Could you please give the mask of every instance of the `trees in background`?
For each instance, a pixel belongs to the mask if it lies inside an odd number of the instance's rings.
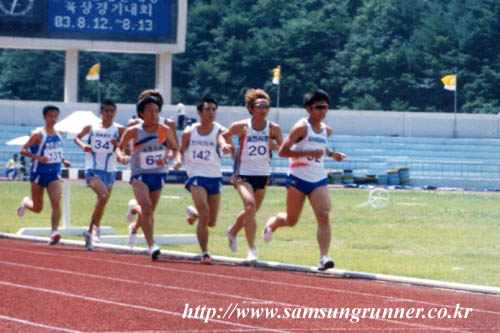
[[[444,75],[458,73],[458,95],[460,112],[498,113],[500,108],[500,2],[493,0],[412,1],[408,0],[254,0],[194,0],[189,2],[186,53],[174,55],[174,67],[172,101],[179,99],[190,105],[203,95],[213,95],[224,105],[244,105],[244,91],[251,87],[263,87],[275,101],[277,87],[271,84],[272,68],[281,65],[280,106],[298,106],[305,91],[319,86],[333,95],[332,108],[377,110],[453,112],[453,94],[443,89],[440,79]],[[51,51],[0,50],[0,99],[63,100],[64,52]],[[119,102],[134,103],[139,91],[154,86],[154,55],[80,53],[79,101],[96,101],[96,82],[85,82],[85,74],[93,63],[101,61],[102,94]]]

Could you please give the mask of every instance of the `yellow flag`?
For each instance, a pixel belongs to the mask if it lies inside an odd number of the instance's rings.
[[[444,85],[444,88],[448,90],[455,91],[456,89],[456,75],[445,75],[441,80]]]
[[[280,66],[273,68],[273,76],[272,83],[276,85],[280,84],[279,83],[280,77]]]
[[[86,77],[87,80],[99,80],[100,67],[100,63],[95,63],[90,69]]]

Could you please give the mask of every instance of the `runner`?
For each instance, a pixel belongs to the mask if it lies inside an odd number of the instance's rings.
[[[125,217],[128,222],[131,223],[135,221],[140,207],[138,205],[136,199],[130,199],[128,203],[128,211]],[[168,117],[164,117],[160,115],[159,119],[159,123],[168,126],[172,130],[174,134],[175,140],[178,147],[177,129],[175,121]],[[138,227],[135,223],[133,224],[129,224],[129,245],[131,248],[135,246]],[[159,97],[163,101],[162,97],[158,89],[148,89],[139,94],[138,101],[150,95]],[[132,127],[139,124],[143,124],[143,119],[134,115],[128,120],[127,127]],[[170,160],[176,157],[171,150],[167,146],[167,155]],[[127,146],[126,154],[130,155],[129,147]]]
[[[190,126],[186,127],[182,135],[182,141],[174,168],[179,170],[184,159],[188,178],[184,186],[191,194],[196,208],[191,206],[187,207],[188,217],[188,222],[193,225],[198,218],[197,235],[201,251],[201,263],[211,263],[211,257],[208,251],[208,227],[212,228],[215,226],[219,208],[222,183],[222,177],[220,151],[224,154],[231,152],[232,146],[226,142],[222,134],[226,128],[215,122],[217,103],[215,99],[206,97],[197,103],[197,111],[201,121]]]
[[[142,228],[152,260],[157,260],[161,250],[154,242],[153,234],[154,224],[154,212],[161,195],[162,188],[167,179],[168,165],[167,146],[175,154],[178,148],[175,138],[175,133],[168,127],[159,123],[159,116],[163,103],[163,99],[160,93],[156,91],[146,94],[141,94],[137,106],[137,114],[144,122],[126,129],[116,150],[117,160],[125,166],[130,160],[131,168],[131,182],[137,203],[135,207],[139,219],[129,226],[129,245],[134,246],[138,227]],[[124,152],[126,145],[131,145],[131,155],[127,156]]]
[[[105,207],[109,199],[116,176],[115,153],[115,148],[118,144],[120,138],[124,131],[124,127],[113,122],[116,114],[116,104],[110,100],[106,100],[101,103],[100,112],[103,121],[97,125],[86,125],[79,134],[75,137],[74,141],[85,153],[85,166],[86,164],[85,176],[87,185],[95,192],[97,199],[88,231],[84,231],[85,243],[85,247],[89,250],[93,249],[93,234],[96,241],[100,242],[100,222],[104,213]],[[88,142],[86,145],[81,139],[88,134]]]
[[[46,125],[37,129],[31,134],[29,140],[21,147],[20,154],[32,159],[32,163],[30,175],[32,200],[28,197],[24,197],[17,210],[18,216],[23,217],[27,209],[35,213],[41,213],[43,206],[43,201],[44,189],[46,188],[52,209],[51,222],[51,236],[49,241],[49,245],[54,245],[58,243],[61,237],[58,229],[61,216],[61,212],[60,201],[62,192],[61,185],[61,164],[68,168],[71,166],[71,163],[63,157],[62,138],[57,132],[54,127],[58,120],[60,111],[58,107],[52,105],[48,105],[43,108],[42,114]]]
[[[266,192],[266,187],[271,171],[271,154],[273,150],[277,151],[282,142],[282,133],[279,125],[265,119],[270,111],[270,98],[264,90],[258,89],[249,89],[245,95],[245,103],[251,118],[232,123],[224,136],[230,143],[233,135],[238,137],[240,145],[236,158],[232,181],[243,202],[244,209],[238,216],[234,225],[226,229],[230,249],[234,252],[237,250],[237,233],[244,227],[249,248],[247,258],[248,262],[256,262],[258,258],[255,242],[255,235],[257,227],[255,216],[261,205]]]
[[[345,157],[343,153],[331,151],[327,146],[328,138],[332,133],[332,129],[322,122],[328,112],[329,96],[324,90],[317,90],[307,93],[304,97],[304,105],[310,117],[301,119],[295,124],[281,146],[279,152],[279,156],[290,158],[287,182],[287,198],[286,211],[278,214],[269,219],[263,233],[264,242],[270,242],[274,233],[279,227],[294,227],[298,221],[307,196],[315,214],[318,225],[317,236],[320,252],[320,260],[318,264],[318,270],[324,270],[334,267],[334,261],[328,255],[331,238],[331,232],[329,218],[331,203],[330,193],[327,187],[327,175],[324,165],[324,155],[333,158],[340,163]]]

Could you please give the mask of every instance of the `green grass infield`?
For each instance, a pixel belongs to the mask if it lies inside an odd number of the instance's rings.
[[[368,205],[360,206],[368,200],[369,189],[355,189],[331,188],[332,208],[330,216],[332,235],[330,254],[336,261],[336,268],[348,270],[499,287],[500,279],[500,194],[493,192],[392,190],[389,206],[378,210]],[[294,228],[279,228],[270,244],[263,244],[261,233],[268,218],[285,209],[286,191],[285,187],[268,187],[263,204],[256,217],[258,225],[256,244],[260,259],[300,265],[315,266],[320,257],[316,237],[317,225],[310,204],[306,202],[299,222]],[[50,226],[50,204],[45,194],[43,211],[39,214],[28,212],[22,219],[17,216],[16,209],[22,198],[30,193],[30,184],[26,182],[0,182],[0,232],[15,233],[21,228]],[[196,234],[195,226],[187,225],[185,207],[192,204],[190,193],[181,185],[167,184],[163,189],[162,197],[155,213],[155,234]],[[235,254],[229,250],[225,231],[242,209],[241,201],[233,186],[224,186],[217,225],[210,230],[209,250],[212,254],[245,258],[248,249],[243,229],[238,236],[239,249]],[[114,187],[101,224],[111,227],[119,234],[128,234],[125,218],[128,200],[134,196],[130,184],[118,182]],[[74,182],[70,184],[71,196],[71,227],[88,226],[95,201],[95,194],[81,182]],[[199,245],[186,245],[163,246],[164,249],[199,253]]]

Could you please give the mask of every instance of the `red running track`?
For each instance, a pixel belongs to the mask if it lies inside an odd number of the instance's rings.
[[[89,252],[82,248],[61,245],[50,247],[46,244],[0,238],[0,332],[240,332],[294,332],[331,331],[368,332],[389,330],[396,332],[496,332],[500,331],[500,297],[495,296],[372,281],[324,277],[311,274],[283,272],[242,266],[214,265],[202,265],[197,262],[160,257],[160,261],[152,262],[144,255],[99,251]],[[404,309],[407,317],[395,314],[382,318],[383,309]],[[357,316],[347,316],[345,309],[357,312],[356,308],[380,311],[377,319],[376,312],[365,312],[365,319],[359,311]],[[462,318],[452,318],[458,304]],[[187,318],[186,306],[191,307],[191,315],[203,318]],[[254,310],[254,319],[249,312],[243,319],[241,313]],[[445,317],[440,319],[430,319],[428,315]],[[472,308],[465,318],[466,308]],[[313,308],[314,312],[307,312],[306,308]],[[261,311],[260,319],[255,317]],[[338,310],[334,319],[334,309]],[[276,311],[271,319],[271,311]]]

